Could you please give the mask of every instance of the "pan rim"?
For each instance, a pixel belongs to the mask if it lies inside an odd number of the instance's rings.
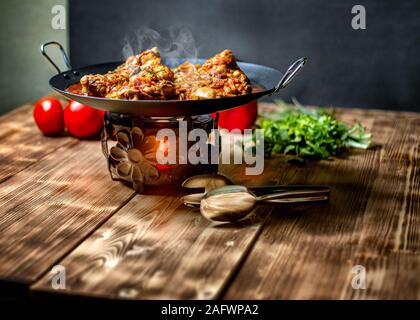
[[[120,99],[116,99],[83,95],[70,92],[64,89],[61,89],[54,85],[52,82],[58,78],[67,76],[76,72],[83,72],[83,70],[90,69],[98,68],[104,66],[110,66],[115,65],[117,66],[125,62],[123,61],[114,61],[110,62],[106,62],[90,65],[88,65],[77,68],[70,69],[57,74],[51,77],[49,81],[49,85],[56,91],[63,94],[90,99],[107,102],[113,102],[117,101],[126,102],[137,102],[135,103],[144,102],[150,104],[158,104],[164,102],[164,103],[173,104],[183,101],[183,103],[189,103],[195,101],[202,101],[202,102],[215,100],[228,99],[234,99],[238,97],[242,97],[251,96],[257,94],[257,93],[250,93],[236,96],[211,99],[189,100],[180,100],[176,99],[164,100],[140,100]],[[277,72],[282,76],[282,72],[277,69],[268,66],[262,65],[246,62],[237,62],[242,70],[242,66],[249,67],[257,67],[260,69],[264,69],[269,70],[273,72]],[[275,87],[269,88],[262,87],[264,90],[258,92],[258,95],[259,96],[263,96],[267,95],[271,93],[275,90]],[[193,63],[207,61],[203,58],[198,58],[196,59],[187,59],[185,60]],[[74,79],[75,81],[68,85],[76,84],[79,80]],[[69,81],[73,79],[70,78]]]
[[[226,110],[238,107],[260,99],[265,96],[270,95],[276,92],[277,79],[282,79],[283,73],[276,69],[271,67],[245,62],[237,62],[250,79],[252,84],[256,84],[261,86],[261,90],[247,94],[235,96],[210,99],[194,100],[139,100],[117,99],[89,96],[66,91],[68,87],[77,83],[83,75],[95,73],[103,74],[110,70],[114,69],[124,61],[114,61],[112,62],[105,62],[72,69],[56,74],[50,78],[49,83],[52,88],[67,98],[103,111],[149,116],[186,116],[212,113]],[[206,59],[189,59],[194,63],[202,63]],[[271,80],[265,81],[266,76]]]

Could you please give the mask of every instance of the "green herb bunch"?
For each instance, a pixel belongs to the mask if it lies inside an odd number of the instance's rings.
[[[281,153],[293,155],[295,159],[300,160],[307,158],[319,160],[328,158],[350,148],[359,148],[366,149],[371,146],[371,134],[366,132],[366,128],[359,123],[351,127],[336,119],[334,114],[323,109],[315,110],[309,110],[305,108],[296,101],[294,107],[287,106],[281,101],[277,103],[284,105],[284,111],[261,115],[257,123],[258,128],[264,129],[264,148],[267,157],[274,153]]]

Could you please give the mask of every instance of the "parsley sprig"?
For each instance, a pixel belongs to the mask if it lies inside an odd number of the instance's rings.
[[[276,102],[285,110],[275,113],[268,113],[261,115],[257,123],[258,127],[264,129],[264,147],[266,155],[269,156],[275,153],[281,153],[293,155],[295,160],[302,160],[306,158],[318,160],[323,159],[327,159],[349,148],[357,148],[366,149],[371,147],[371,141],[372,135],[366,132],[366,128],[359,123],[351,127],[336,119],[334,113],[323,109],[309,110],[295,100],[293,108],[281,101]]]

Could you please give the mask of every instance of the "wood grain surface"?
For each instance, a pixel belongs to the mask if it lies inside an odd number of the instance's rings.
[[[420,264],[420,176],[419,172],[420,114],[354,109],[338,109],[338,116],[346,122],[362,121],[374,134],[374,142],[381,145],[371,150],[353,152],[332,161],[310,162],[304,167],[290,164],[281,156],[266,160],[264,173],[257,177],[245,176],[243,165],[223,166],[221,171],[236,182],[251,186],[280,183],[291,184],[329,184],[332,188],[332,201],[327,205],[305,206],[259,206],[254,220],[240,225],[216,226],[203,219],[198,212],[184,207],[179,200],[184,192],[176,188],[149,188],[145,194],[137,195],[128,187],[110,180],[98,141],[79,141],[69,137],[44,138],[29,120],[32,107],[28,105],[0,118],[0,292],[11,292],[19,286],[25,288],[19,293],[30,293],[32,298],[78,296],[100,298],[133,299],[216,299],[420,299],[420,279],[418,275]],[[66,290],[53,290],[51,284],[51,268],[58,263],[66,268]],[[354,274],[351,268],[357,265],[366,267],[367,285],[366,290],[354,290],[351,285]],[[17,156],[12,153],[13,145],[19,145]],[[264,104],[264,110],[274,109],[273,105]],[[37,141],[41,141],[39,148],[31,148]]]
[[[98,141],[88,141],[76,142],[67,146],[59,148],[55,152],[44,157],[40,161],[3,182],[0,189],[0,279],[10,280],[18,282],[31,283],[46,271],[58,260],[133,196],[134,192],[129,188],[110,180],[106,164]]]
[[[66,287],[65,294],[108,298],[131,299],[214,299],[220,297],[260,233],[264,221],[272,206],[259,207],[255,212],[255,217],[250,221],[243,223],[223,226],[211,223],[201,216],[198,209],[186,208],[181,201],[183,193],[180,188],[160,187],[147,190],[145,194],[137,195],[114,215],[69,255],[58,263],[66,268]],[[51,283],[54,273],[46,275],[31,288],[33,297],[51,296],[58,293],[52,288]],[[244,166],[234,165],[223,165],[220,171],[227,176],[234,177],[237,182],[243,181]],[[266,184],[273,176],[268,172],[258,179],[259,184]]]
[[[227,292],[225,299],[354,299],[362,298],[375,299],[407,298],[420,299],[419,256],[420,234],[419,226],[420,214],[419,156],[420,136],[420,118],[418,114],[406,114],[356,110],[341,110],[340,117],[345,120],[359,119],[370,126],[374,136],[374,142],[382,146],[372,150],[350,154],[347,158],[329,162],[323,161],[298,170],[285,179],[291,183],[319,183],[333,186],[332,203],[328,206],[285,215],[275,209],[272,214],[256,244]],[[351,269],[359,264],[366,269],[367,290],[353,290],[352,279],[356,274]],[[286,171],[290,170],[279,164]]]
[[[169,190],[163,195],[138,195],[119,211],[108,221],[69,255],[58,263],[66,268],[66,293],[110,298],[137,299],[212,299],[218,297],[259,233],[262,222],[256,222],[252,225],[221,227],[210,227],[208,222],[195,210],[185,208],[180,201],[180,197],[172,195]],[[53,274],[49,274],[32,287],[32,291],[55,291],[50,287]],[[264,215],[265,207],[260,213]]]
[[[1,117],[0,118],[0,182],[5,180],[34,163],[44,156],[52,152],[61,146],[72,142],[72,139],[68,137],[63,137],[59,139],[44,136],[38,133],[37,129],[32,117],[32,111],[33,107],[30,103]]]

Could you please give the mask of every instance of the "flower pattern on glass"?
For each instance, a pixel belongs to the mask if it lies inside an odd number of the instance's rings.
[[[154,135],[144,136],[143,131],[138,127],[134,127],[129,132],[125,130],[120,131],[116,133],[117,144],[110,149],[110,156],[117,163],[115,169],[119,177],[124,180],[132,183],[134,189],[138,192],[142,192],[146,181],[155,180],[159,178],[159,172],[156,167],[156,151],[159,144]]]

